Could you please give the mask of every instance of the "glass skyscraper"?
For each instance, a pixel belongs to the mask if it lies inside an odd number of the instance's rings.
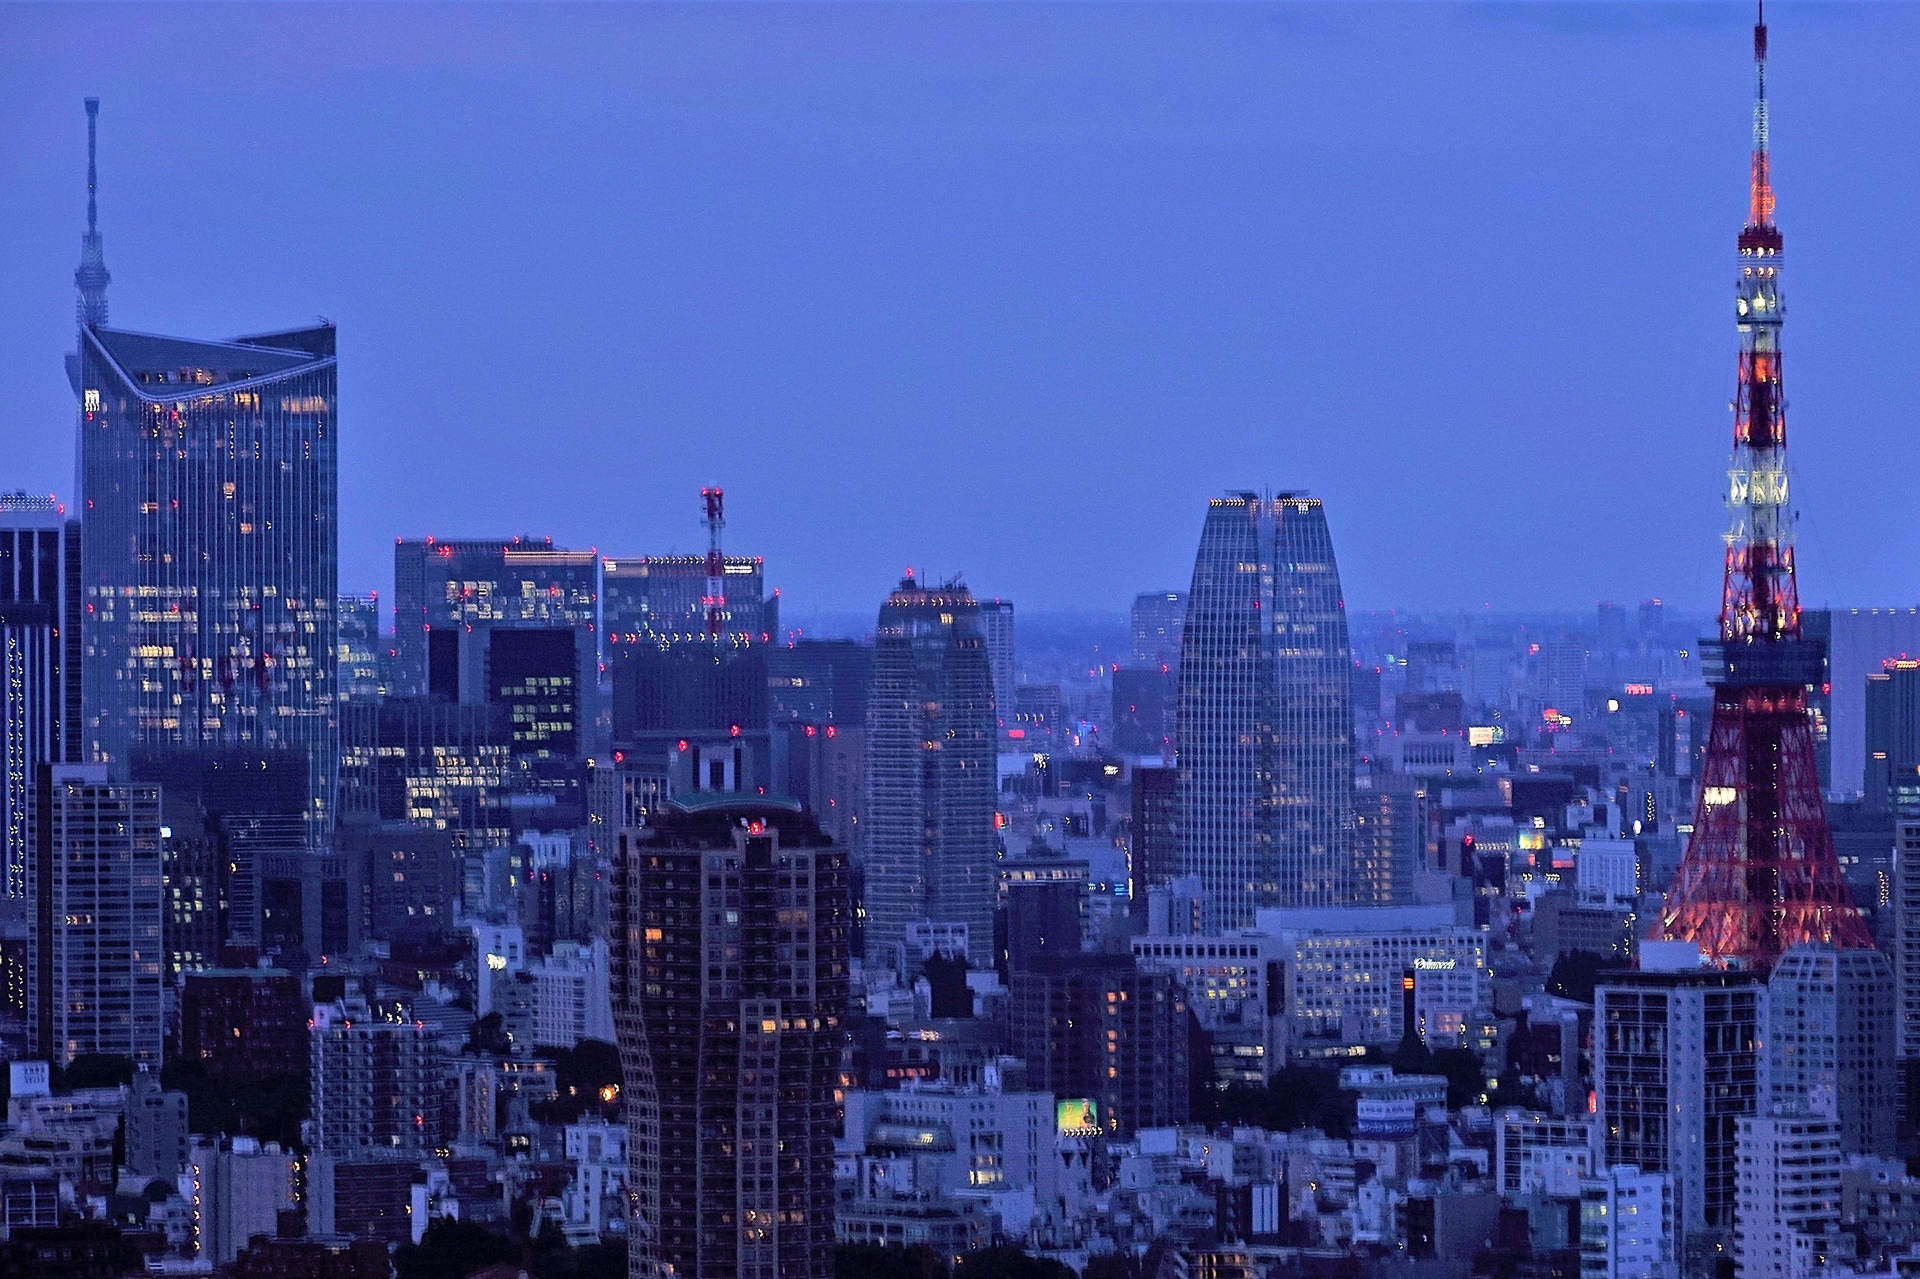
[[[91,756],[124,776],[133,748],[295,750],[308,760],[308,822],[319,830],[331,822],[336,761],[337,442],[335,332],[331,325],[220,342],[160,337],[95,327],[81,333],[79,478],[82,494],[83,675]]]
[[[993,922],[998,870],[996,732],[992,672],[973,597],[959,582],[929,588],[907,577],[880,608],[867,717],[866,950],[870,962],[887,963],[897,956],[910,924],[966,925],[969,960],[976,969],[990,966],[993,954]]]
[[[55,500],[0,493],[0,843],[5,859],[4,896],[23,898],[31,840],[31,794],[35,769],[41,763],[79,763],[84,759],[80,673],[81,614],[76,582],[79,572],[79,526]]]
[[[1321,501],[1295,492],[1269,496],[1240,491],[1212,500],[1200,540],[1182,634],[1177,717],[1178,873],[1199,876],[1208,895],[1207,922],[1216,930],[1252,927],[1259,907],[1321,907],[1351,900],[1353,756],[1348,628],[1329,529]]]

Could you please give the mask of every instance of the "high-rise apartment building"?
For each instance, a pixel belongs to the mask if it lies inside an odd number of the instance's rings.
[[[847,1014],[850,916],[846,854],[822,837],[816,824],[792,803],[730,796],[662,812],[648,828],[621,833],[613,908],[612,994],[629,1113],[633,1218],[629,1228],[631,1276],[652,1279],[668,1267],[683,1279],[757,1279],[830,1274],[834,1239],[834,1133],[838,1117],[835,1095]]]
[[[1131,609],[1132,644],[1131,660],[1136,666],[1175,669],[1179,666],[1187,607],[1187,593],[1176,591],[1155,591],[1138,594]]]
[[[310,1025],[310,1083],[314,1149],[342,1161],[430,1154],[443,1140],[443,1073],[436,1031],[413,1019],[404,1006],[373,1004],[356,996],[315,1007]]]
[[[908,576],[879,609],[867,723],[866,876],[866,951],[869,963],[897,963],[906,929],[919,920],[968,928],[968,959],[975,969],[992,964],[994,907],[998,872],[996,737],[991,669],[972,594],[958,581],[931,588]]]
[[[308,762],[307,819],[316,831],[330,823],[336,746],[337,459],[334,334],[332,325],[219,342],[157,337],[95,327],[82,332],[79,466],[82,497],[83,670],[91,756],[124,773],[134,748],[254,747],[297,751]]]
[[[1769,1109],[1786,1113],[1826,1116],[1836,1121],[1841,1150],[1848,1154],[1890,1156],[1894,1148],[1899,1092],[1896,1068],[1897,1006],[1893,966],[1878,950],[1840,950],[1825,944],[1804,944],[1790,949],[1775,965],[1768,979],[1769,1026],[1767,1036]]]
[[[34,853],[28,865],[27,895],[32,905],[27,963],[28,1038],[36,1055],[62,1067],[81,1054],[108,1054],[159,1067],[164,1034],[160,795],[153,786],[109,781],[105,766],[40,765],[36,774]]]
[[[1357,777],[1353,845],[1352,899],[1356,904],[1382,906],[1412,903],[1414,875],[1424,865],[1427,816],[1427,793],[1422,780],[1401,773]]]
[[[1672,1272],[1675,1224],[1672,1179],[1668,1174],[1644,1172],[1633,1165],[1611,1165],[1580,1184],[1580,1279],[1663,1279]]]
[[[1827,1241],[1840,1226],[1842,1151],[1839,1124],[1830,1117],[1790,1113],[1742,1117],[1736,1121],[1738,1159],[1733,1253],[1736,1279],[1797,1279],[1818,1271],[1828,1249]]]
[[[33,498],[17,493],[0,496],[0,853],[4,853],[4,896],[23,898],[31,849],[30,810],[35,771],[40,763],[80,763],[85,759],[81,691],[80,528],[52,498]]]
[[[1209,927],[1217,931],[1251,927],[1261,907],[1334,905],[1351,899],[1353,728],[1350,700],[1351,654],[1338,572],[1324,510],[1319,500],[1292,492],[1270,497],[1243,491],[1212,500],[1200,540],[1182,640],[1178,713],[1180,873],[1200,876],[1208,894]]]
[[[1734,1225],[1737,1168],[1736,1123],[1766,1110],[1764,1040],[1768,1024],[1768,990],[1763,978],[1748,972],[1697,969],[1677,972],[1645,970],[1613,976],[1596,989],[1593,1051],[1596,1103],[1605,1162],[1672,1176],[1674,1187],[1674,1220],[1681,1239],[1729,1241]]]

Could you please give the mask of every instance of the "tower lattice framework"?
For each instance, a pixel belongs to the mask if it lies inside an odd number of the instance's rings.
[[[1783,315],[1779,282],[1783,240],[1773,220],[1765,83],[1767,32],[1763,15],[1753,28],[1756,78],[1749,220],[1739,236],[1739,277],[1736,310],[1740,342],[1739,377],[1727,498],[1730,514],[1719,637],[1703,651],[1715,701],[1691,836],[1653,938],[1696,942],[1711,962],[1765,968],[1793,944],[1821,941],[1844,947],[1871,947],[1873,942],[1836,859],[1817,774],[1808,689],[1825,678],[1820,644],[1802,638],[1791,535],[1780,337]]]

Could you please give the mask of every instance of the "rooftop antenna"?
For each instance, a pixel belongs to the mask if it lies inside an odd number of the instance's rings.
[[[727,614],[725,604],[725,571],[721,534],[724,524],[724,496],[721,487],[708,487],[701,490],[709,536],[709,548],[707,554],[707,588],[702,600],[705,611],[707,637],[716,642],[725,636],[727,628]]]

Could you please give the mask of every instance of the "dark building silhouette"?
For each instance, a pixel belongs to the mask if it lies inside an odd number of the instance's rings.
[[[1006,942],[1002,975],[1028,968],[1037,960],[1081,952],[1089,871],[1086,861],[1059,857],[1026,857],[1003,862],[1002,878],[1006,921]]]
[[[1157,756],[1172,754],[1178,682],[1171,670],[1156,667],[1121,667],[1112,672],[1113,749],[1125,756]]]
[[[1886,661],[1882,670],[1867,676],[1865,701],[1866,717],[1865,798],[1870,807],[1907,816],[1920,816],[1920,660],[1900,659]]]
[[[575,726],[593,725],[598,714],[599,660],[599,556],[594,552],[556,548],[549,537],[469,540],[405,539],[395,545],[394,694],[433,694],[454,701],[489,701],[490,636],[494,630],[566,628],[573,635]],[[575,738],[583,750],[591,734]]]
[[[363,820],[345,822],[336,834],[336,845],[354,880],[365,888],[354,908],[363,912],[362,927],[366,936],[379,941],[425,940],[451,932],[454,925],[454,907],[459,898],[461,885],[450,832],[422,822],[378,822]]]
[[[1148,887],[1173,875],[1177,852],[1175,820],[1177,804],[1177,769],[1138,767],[1132,773],[1129,875],[1129,913],[1144,919],[1147,911]]]
[[[631,1275],[653,1275],[668,1264],[682,1279],[760,1279],[832,1273],[835,1098],[846,1032],[850,917],[845,853],[826,840],[813,820],[791,802],[732,796],[704,796],[660,812],[650,828],[622,832],[612,913],[612,988],[630,1124],[635,1214],[629,1233]]]
[[[1065,1098],[1085,1098],[1096,1103],[1101,1124],[1109,1136],[1127,1137],[1140,1128],[1179,1125],[1188,1116],[1189,1018],[1181,987],[1172,973],[1139,970],[1129,956],[1084,954],[1036,960],[1010,973],[1010,1037],[1013,1053],[1027,1062],[1029,1086]]]
[[[874,651],[871,645],[851,640],[799,640],[795,644],[769,647],[766,656],[770,693],[770,712],[775,722],[789,721],[801,723],[864,726],[872,676]]]
[[[717,643],[688,641],[665,647],[644,644],[622,645],[613,657],[613,743],[622,759],[663,768],[673,795],[707,791],[765,794],[774,788],[772,740],[769,723],[767,648],[728,637]]]
[[[494,627],[488,641],[486,700],[503,708],[507,716],[511,751],[516,756],[574,756],[583,737],[581,720],[582,692],[578,683],[574,631],[560,627]]]
[[[236,1085],[285,1078],[307,1071],[309,1047],[307,1023],[310,1012],[299,978],[284,970],[257,968],[209,969],[185,975],[181,987],[180,1059],[200,1065],[211,1079]]]

